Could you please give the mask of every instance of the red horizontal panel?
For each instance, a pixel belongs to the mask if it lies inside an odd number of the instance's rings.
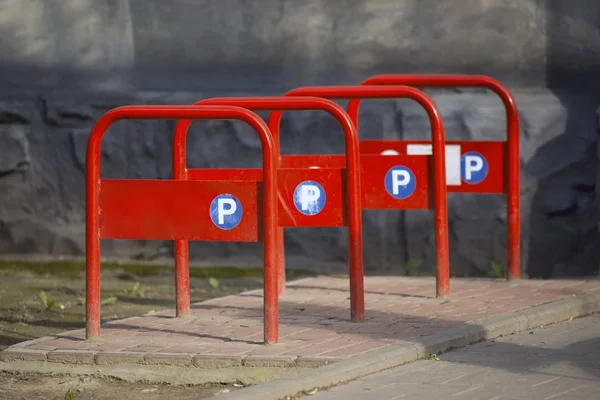
[[[346,168],[346,155],[283,155],[281,158],[280,166],[286,168],[308,168],[312,167],[331,168]]]
[[[167,240],[183,239],[188,240],[242,242],[255,242],[261,238],[259,221],[262,221],[262,203],[260,207],[258,182],[242,182],[167,180],[142,180],[102,179],[100,185],[100,237],[114,239]],[[230,229],[220,229],[211,218],[211,204],[216,197],[223,194],[232,194],[241,204],[241,219],[238,225]],[[223,204],[223,213],[228,213],[228,206]]]
[[[215,180],[244,181],[262,181],[263,177],[262,168],[257,168],[235,169],[233,168],[205,168],[201,169],[188,169],[187,173],[189,180],[201,180],[210,181]]]
[[[343,170],[339,168],[321,168],[317,169],[305,168],[279,168],[278,173],[278,181],[280,226],[289,227],[316,226],[325,227],[342,226],[346,224],[342,193],[345,193]],[[313,181],[321,185],[326,201],[324,209],[315,215],[305,215],[297,209],[294,202],[294,192],[300,183],[305,181]],[[262,169],[189,169],[187,178],[191,180],[198,179],[221,181],[234,180],[258,182],[262,181]],[[342,163],[345,163],[345,157],[340,155]]]
[[[361,175],[362,209],[429,209],[433,207],[433,197],[431,193],[431,156],[409,156],[405,155],[389,156],[361,154]],[[392,170],[405,172],[408,168],[410,176],[394,175]],[[403,182],[404,178],[410,178],[410,181]],[[395,188],[398,192],[394,193]]]
[[[500,194],[507,193],[506,165],[507,149],[507,142],[503,141],[447,141],[445,145],[460,145],[461,158],[471,152],[476,152],[483,156],[487,172],[484,178],[479,181],[470,183],[466,177],[465,167],[461,165],[461,173],[462,177],[460,185],[448,185],[447,190],[450,193],[468,193],[491,194]],[[360,154],[380,154],[387,150],[394,150],[401,154],[406,154],[408,145],[427,145],[432,143],[428,141],[398,140],[364,140],[360,141]],[[452,167],[448,164],[449,160],[447,156],[447,169]],[[461,164],[466,162],[464,159]]]
[[[497,141],[465,141],[461,142],[454,142],[461,145],[461,153],[464,157],[465,153],[476,152],[480,154],[485,158],[487,166],[487,174],[485,178],[481,183],[473,184],[469,184],[463,179],[461,186],[448,186],[448,192],[459,193],[499,194],[504,194],[508,193],[508,186],[507,161],[508,147],[507,142]]]
[[[345,180],[345,169],[333,168],[310,169],[304,168],[283,168],[278,171],[279,207],[279,225],[286,227],[326,227],[347,226],[344,197],[346,193]]]

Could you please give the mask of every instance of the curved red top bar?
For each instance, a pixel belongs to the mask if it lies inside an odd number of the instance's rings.
[[[274,314],[275,322],[277,317],[277,275],[275,254],[277,222],[277,158],[274,143],[266,124],[258,115],[244,108],[229,106],[198,107],[194,106],[124,106],[110,110],[99,119],[93,128],[88,143],[86,165],[86,220],[87,302],[86,306],[87,318],[87,338],[99,337],[100,333],[100,234],[99,195],[101,182],[100,178],[101,142],[106,131],[116,121],[126,119],[235,119],[245,121],[258,133],[262,147],[264,178],[263,200],[264,204],[264,230],[265,264],[272,266],[265,275],[265,304],[269,293],[275,297],[269,299],[269,309],[265,307],[265,316]],[[277,331],[271,333],[276,339]]]
[[[484,75],[465,75],[427,74],[423,75],[399,74],[385,74],[371,77],[362,82],[361,85],[406,85],[420,87],[480,87],[489,89],[495,92],[502,100],[506,108],[508,140],[512,140],[516,141],[518,147],[519,137],[519,122],[518,111],[515,100],[510,91],[501,83],[495,79]],[[352,108],[357,107],[360,101],[353,101],[348,106],[349,114],[353,115]],[[358,119],[354,120],[355,124]]]
[[[336,103],[323,98],[306,96],[301,98],[281,97],[230,97],[205,99],[194,104],[199,105],[222,104],[239,106],[255,110],[323,110],[332,115],[341,125],[344,133],[345,139],[347,170],[347,201],[349,233],[349,255],[351,290],[351,301],[352,319],[361,322],[364,318],[364,298],[362,244],[362,218],[360,172],[360,158],[358,136],[355,126],[344,109]],[[175,131],[173,146],[173,170],[175,179],[186,179],[186,155],[185,144],[187,131],[192,121],[178,121]],[[278,142],[275,142],[276,151],[279,155]]]
[[[508,267],[510,279],[520,279],[520,202],[519,198],[520,192],[520,160],[519,143],[520,139],[518,111],[515,100],[510,91],[503,84],[491,77],[482,75],[436,74],[384,74],[371,77],[361,83],[364,85],[406,85],[422,87],[480,87],[487,88],[495,92],[502,100],[506,108],[507,126],[508,158],[507,162],[508,168],[508,190],[507,197],[509,242],[508,249]],[[358,108],[358,102],[348,105],[349,114],[354,115],[353,107]],[[356,110],[355,118],[358,118],[358,110]]]
[[[360,160],[358,134],[353,123],[343,108],[337,104],[327,99],[316,97],[288,98],[280,97],[227,97],[223,98],[212,98],[199,101],[196,105],[224,104],[238,106],[256,110],[313,110],[318,109],[326,111],[336,118],[342,127],[344,132],[347,158],[348,194],[349,221],[354,221],[361,225],[361,211],[360,200],[361,196],[360,181]],[[185,145],[187,133],[192,121],[188,120],[180,120],[177,124],[175,129],[173,147],[173,169],[175,179],[184,179],[186,175],[186,154]]]
[[[313,87],[302,87],[293,89],[286,93],[285,96],[319,96],[328,98],[351,99],[350,102],[360,103],[360,99],[369,98],[385,98],[406,97],[414,100],[424,107],[431,121],[434,170],[434,184],[436,241],[438,250],[437,259],[437,270],[440,276],[438,280],[438,290],[442,296],[448,295],[449,289],[448,279],[449,273],[448,238],[447,234],[448,230],[447,199],[445,163],[445,138],[442,120],[434,102],[428,95],[417,89],[406,86],[315,86]],[[276,143],[279,143],[279,127],[283,112],[275,111],[270,116],[268,121],[271,132],[274,136]]]
[[[283,113],[279,110],[324,110],[336,118],[344,130],[348,167],[350,171],[358,165],[359,159],[358,133],[344,109],[336,103],[323,98],[306,96],[301,99],[296,99],[281,97],[233,97],[211,98],[196,102],[195,105],[205,105],[224,104],[237,106],[255,110],[278,110],[273,113]],[[186,178],[186,135],[192,121],[188,120],[182,120],[177,123],[174,134],[173,161],[173,172],[176,179]]]

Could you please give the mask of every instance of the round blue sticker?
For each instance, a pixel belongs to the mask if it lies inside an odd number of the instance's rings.
[[[402,166],[395,166],[387,171],[384,182],[387,192],[393,197],[397,199],[405,199],[411,196],[414,192],[416,188],[416,178],[413,172],[408,167]]]
[[[238,226],[242,219],[243,211],[242,206],[239,200],[231,194],[220,194],[212,200],[210,207],[210,216],[212,221],[218,228],[226,230],[232,229]]]
[[[309,215],[315,215],[319,213],[324,209],[326,202],[326,193],[323,187],[318,182],[309,180],[301,183],[297,186],[294,192],[294,203],[296,207],[302,214]]]
[[[468,184],[479,184],[486,179],[488,172],[488,163],[484,156],[478,152],[467,152],[461,156],[461,179]]]

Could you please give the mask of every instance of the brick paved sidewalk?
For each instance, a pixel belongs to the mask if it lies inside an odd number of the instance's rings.
[[[174,318],[174,311],[166,311],[112,322],[102,325],[102,341],[86,342],[84,329],[13,345],[0,354],[2,361],[18,360],[92,364],[107,364],[134,363],[176,365],[193,365],[206,368],[241,366],[317,366],[389,346],[417,340],[421,337],[466,324],[477,324],[478,320],[501,315],[600,288],[600,280],[528,281],[510,282],[479,279],[452,279],[451,284],[452,296],[444,300],[435,298],[435,282],[433,278],[367,277],[365,282],[366,323],[350,323],[348,280],[343,278],[319,277],[292,284],[280,299],[280,343],[272,346],[262,346],[263,331],[261,290],[193,304],[191,317],[184,320]]]

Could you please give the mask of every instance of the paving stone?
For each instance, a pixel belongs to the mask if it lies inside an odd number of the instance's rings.
[[[8,362],[21,361],[47,361],[47,351],[43,350],[39,350],[25,349],[20,348],[12,349],[10,348],[0,353],[0,361]]]
[[[143,353],[130,352],[118,351],[107,351],[105,352],[100,352],[95,355],[95,363],[99,365],[129,364],[133,364],[138,363],[144,361],[144,357]]]
[[[47,353],[47,360],[53,362],[72,364],[93,364],[95,360],[95,356],[96,352],[92,351],[84,350],[55,350]]]
[[[40,350],[51,351],[56,349],[57,345],[46,342],[41,342],[43,343],[36,343],[28,346],[25,348],[32,350]]]
[[[30,349],[29,358],[41,357],[48,352],[48,357],[57,362],[91,363],[97,350],[97,362],[120,362],[116,354],[123,353],[122,359],[125,364],[146,356],[145,362],[191,365],[193,356],[198,357],[199,363],[209,363],[209,357],[214,356],[215,363],[227,363],[231,360],[246,359],[249,364],[288,365],[290,358],[299,357],[298,363],[309,363],[325,354],[339,358],[345,358],[395,343],[419,340],[424,336],[478,321],[484,318],[508,314],[532,306],[600,288],[600,280],[580,281],[527,281],[509,282],[480,279],[452,279],[451,284],[451,298],[435,299],[435,280],[431,278],[381,277],[365,277],[366,305],[365,322],[359,324],[349,321],[348,281],[344,278],[319,277],[289,287],[286,294],[280,298],[280,343],[275,346],[263,346],[263,300],[260,290],[251,295],[236,295],[195,304],[189,318],[183,320],[176,318],[173,310],[103,324],[101,340],[90,342],[84,341],[85,331],[80,329],[57,336],[29,342],[12,347],[1,357],[13,357],[18,348]]]
[[[238,356],[231,355],[209,354],[204,355],[196,355],[193,359],[193,363],[196,367],[208,369],[222,368],[235,367],[240,367],[242,364],[242,357]]]
[[[254,351],[245,344],[239,344],[239,346],[229,346],[221,348],[214,349],[209,347],[205,348],[204,351],[200,352],[202,354],[217,354],[231,356],[244,356]]]
[[[342,357],[322,356],[301,356],[296,359],[296,364],[298,367],[309,368],[315,368],[337,362],[344,359]]]
[[[192,364],[192,359],[195,354],[172,353],[168,353],[149,353],[144,355],[144,361],[148,364],[166,365],[183,366],[188,366]]]
[[[126,351],[133,352],[148,353],[161,350],[166,348],[169,345],[166,343],[163,345],[155,344],[157,345],[143,344],[135,345],[126,349],[128,350]]]
[[[270,356],[266,355],[264,356],[250,356],[246,357],[243,361],[243,365],[247,367],[290,367],[295,365],[296,357],[292,356],[288,356],[274,355]]]
[[[113,352],[118,351],[123,351],[128,348],[136,345],[135,344],[135,343],[130,342],[116,341],[114,342],[102,343],[98,343],[94,350],[99,351]]]
[[[541,399],[596,399],[600,390],[600,362],[597,355],[600,350],[600,341],[598,337],[599,314],[580,319],[533,330],[497,339],[493,342],[484,342],[440,355],[440,361],[421,360],[358,379],[350,383],[319,392],[310,397],[316,400],[384,400],[401,399],[405,400],[428,399],[511,399],[518,400]]]
[[[96,350],[97,348],[100,344],[96,342],[89,341],[73,341],[73,342],[59,346],[61,348],[59,349],[70,350]]]
[[[366,353],[366,352],[383,348],[392,345],[387,343],[377,342],[365,342],[358,345],[352,345],[348,347],[343,347],[343,348],[321,353],[322,356],[334,356],[332,357],[341,356],[352,356]]]
[[[198,343],[184,343],[182,344],[173,346],[163,349],[157,351],[158,354],[163,352],[170,353],[179,353],[192,354],[196,354],[203,351],[207,348],[206,344]]]

